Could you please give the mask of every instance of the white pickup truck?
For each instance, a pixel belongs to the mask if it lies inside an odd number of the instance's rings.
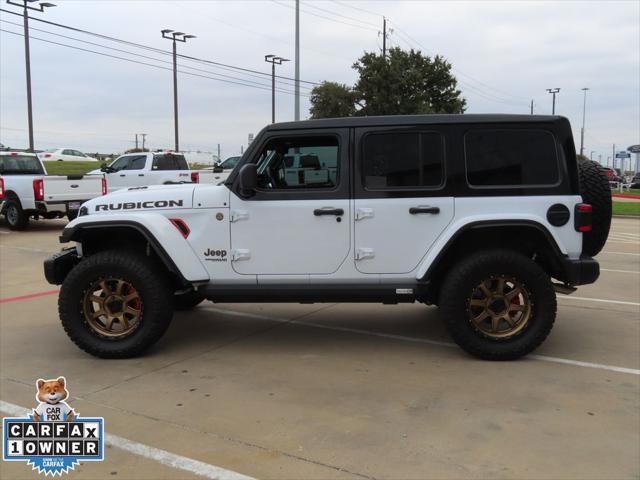
[[[240,160],[242,156],[232,156],[220,163],[208,168],[197,171],[199,175],[199,181],[198,183],[218,185],[224,183]]]
[[[58,176],[49,176],[42,162],[36,154],[23,152],[3,151],[0,155],[0,213],[4,214],[7,224],[11,230],[23,230],[28,224],[30,218],[38,219],[42,218],[49,219],[67,217],[71,220],[75,218],[82,203],[93,198],[106,194],[106,184],[104,176],[86,176],[80,175]]]
[[[105,165],[100,169],[89,172],[89,174],[104,174],[107,184],[107,188],[109,193],[125,188],[154,185],[189,183],[198,183],[199,176],[197,172],[191,172],[183,154],[167,152],[141,152],[127,154],[120,156],[109,165]]]

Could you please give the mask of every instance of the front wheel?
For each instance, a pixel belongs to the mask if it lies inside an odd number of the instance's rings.
[[[61,288],[58,305],[61,322],[70,339],[84,351],[101,358],[127,358],[137,356],[159,340],[167,329],[172,319],[172,289],[166,277],[147,257],[133,252],[105,251],[91,256],[83,260],[70,271]]]
[[[540,266],[526,256],[514,251],[488,250],[473,255],[459,262],[444,281],[440,292],[440,308],[449,332],[458,345],[472,355],[489,360],[511,360],[524,356],[537,348],[551,331],[555,320],[557,306],[555,293],[549,277]]]

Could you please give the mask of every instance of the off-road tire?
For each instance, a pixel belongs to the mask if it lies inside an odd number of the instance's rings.
[[[612,211],[612,203],[610,186],[604,168],[595,161],[587,160],[578,163],[580,193],[584,202],[592,205],[592,231],[583,233],[583,245],[582,254],[589,256],[595,256],[601,251],[605,244],[609,233],[611,223]]]
[[[205,297],[201,294],[193,290],[188,292],[174,295],[174,309],[180,311],[184,311],[191,310],[205,300]]]
[[[548,276],[541,267],[532,260],[517,252],[508,250],[485,250],[472,255],[462,260],[451,269],[451,273],[447,276],[440,291],[440,312],[451,336],[460,347],[472,355],[487,360],[513,360],[528,354],[537,348],[549,334],[555,321],[557,306],[555,292]],[[517,279],[525,286],[530,295],[532,305],[529,320],[522,330],[508,338],[494,338],[484,334],[471,322],[467,309],[467,302],[474,288],[487,277],[503,275],[510,276]]]
[[[16,198],[10,197],[12,198],[7,199],[4,209],[5,220],[8,226],[11,230],[18,231],[24,230],[29,225],[29,217],[23,210],[20,201]]]
[[[102,358],[128,358],[138,356],[160,339],[169,326],[173,315],[172,288],[166,276],[148,257],[132,252],[111,250],[94,254],[78,263],[69,273],[61,288],[58,305],[61,322],[68,336],[78,347],[94,356]],[[93,283],[100,279],[109,277],[125,279],[133,285],[139,294],[142,302],[142,314],[139,326],[134,332],[123,338],[110,338],[99,334],[90,327],[83,312],[84,295]]]

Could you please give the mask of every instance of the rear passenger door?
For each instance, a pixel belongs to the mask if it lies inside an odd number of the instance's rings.
[[[454,200],[447,182],[446,157],[447,153],[446,128],[427,125],[422,128],[408,127],[356,129],[355,186],[355,262],[357,270],[366,274],[407,274],[416,268],[422,258],[453,218],[454,212]]]

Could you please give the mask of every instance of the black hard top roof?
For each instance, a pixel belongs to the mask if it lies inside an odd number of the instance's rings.
[[[265,130],[303,129],[312,128],[366,127],[398,125],[458,124],[523,123],[553,123],[560,122],[567,119],[561,116],[541,115],[497,114],[431,114],[429,115],[400,115],[333,118],[277,123],[267,126]]]

